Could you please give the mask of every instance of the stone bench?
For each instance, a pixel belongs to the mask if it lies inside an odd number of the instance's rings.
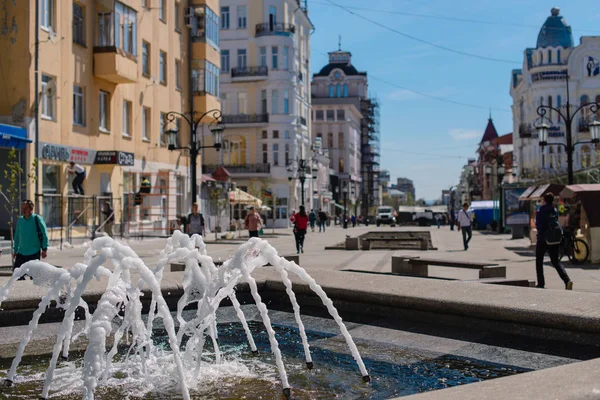
[[[170,272],[180,272],[185,271],[185,263],[183,262],[173,262],[175,263],[170,263]],[[295,262],[298,265],[300,265],[300,256],[298,255],[289,255],[287,256],[281,256],[285,259],[291,262]],[[220,267],[225,262],[222,260],[215,260],[213,261],[216,267]],[[264,266],[270,266],[270,264],[268,264]]]
[[[506,267],[495,264],[460,261],[439,260],[416,257],[402,256],[392,257],[392,273],[408,276],[419,277],[429,277],[429,265],[435,266],[474,269],[479,270],[479,279],[490,278],[506,278]]]

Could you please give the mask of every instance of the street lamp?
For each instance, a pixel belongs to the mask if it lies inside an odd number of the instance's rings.
[[[539,145],[542,147],[549,145],[559,145],[564,146],[567,154],[568,180],[568,184],[571,185],[574,183],[573,158],[574,149],[576,145],[591,143],[595,144],[600,143],[600,124],[597,120],[589,124],[591,136],[591,140],[580,141],[573,143],[572,130],[572,126],[575,116],[583,110],[589,108],[591,114],[595,114],[599,110],[600,104],[596,102],[582,104],[571,114],[571,109],[569,87],[569,75],[567,70],[565,70],[566,87],[567,91],[566,113],[564,114],[560,109],[547,105],[540,105],[537,110],[537,114],[540,116],[541,124],[536,127],[539,139]],[[548,133],[551,126],[545,123],[544,118],[552,124],[551,120],[545,117],[549,110],[556,112],[559,117],[566,123],[566,143],[548,143]]]
[[[288,171],[293,173],[294,172],[298,172],[298,178],[301,184],[301,205],[304,205],[305,201],[305,184],[307,177],[306,173],[308,168],[308,160],[304,159],[299,159],[295,162],[297,163],[297,167],[295,170],[293,166],[288,167]],[[291,182],[293,178],[291,176],[287,179]]]
[[[189,117],[181,113],[172,111],[166,114],[165,119],[165,126],[179,117],[188,123],[190,127],[190,146],[178,146],[177,136],[179,132],[173,129],[168,130],[164,133],[167,136],[168,150],[172,151],[186,149],[190,152],[191,178],[191,184],[192,204],[197,201],[197,158],[200,149],[207,148],[215,148],[218,152],[222,145],[222,139],[225,126],[219,121],[222,115],[220,110],[214,109],[202,114],[197,118],[195,118],[198,113],[194,111]],[[203,119],[209,115],[212,117],[209,127],[213,137],[213,144],[209,146],[201,146],[197,138],[197,131]]]
[[[342,190],[344,199],[344,204],[343,223],[343,228],[346,229],[348,228],[347,213],[347,203],[348,187],[346,182]]]

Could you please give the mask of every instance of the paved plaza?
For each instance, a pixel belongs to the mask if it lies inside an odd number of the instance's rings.
[[[436,228],[401,227],[392,228],[386,227],[364,226],[345,230],[339,227],[330,227],[326,233],[308,232],[305,243],[305,253],[300,256],[301,266],[309,271],[344,270],[357,270],[378,273],[391,273],[391,256],[407,255],[426,256],[432,258],[495,263],[507,266],[507,278],[536,279],[534,249],[529,247],[529,239],[512,240],[510,235],[500,235],[483,232],[475,232],[468,252],[462,249],[462,237],[458,231],[450,231],[449,227]],[[410,250],[381,250],[361,251],[323,250],[327,246],[345,241],[346,235],[355,236],[371,231],[384,231],[387,230],[430,230],[434,245],[437,249],[426,252]],[[574,291],[600,292],[600,265],[574,266],[567,262],[565,266],[574,283]],[[133,239],[125,240],[149,266],[154,266],[167,239],[162,239]],[[51,248],[46,261],[54,265],[68,268],[77,262],[82,262],[86,246],[79,245],[72,248],[62,250]],[[296,254],[294,239],[291,229],[276,229],[276,236],[267,238],[270,243],[278,249],[280,255]],[[430,266],[430,276],[449,279],[473,280],[478,278],[478,272],[474,270]],[[208,235],[208,253],[216,260],[224,260],[230,257],[242,241],[214,243],[214,235]],[[547,288],[564,290],[564,285],[546,258],[545,272]],[[8,258],[6,254],[0,258],[0,265],[8,265]],[[8,280],[8,276],[1,276],[1,285]],[[271,234],[272,230],[268,229],[266,233]]]

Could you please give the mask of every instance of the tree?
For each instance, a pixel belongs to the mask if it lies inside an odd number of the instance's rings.
[[[212,207],[212,209],[215,213],[215,240],[218,240],[218,231],[223,229],[217,229],[217,227],[222,228],[222,222],[223,212],[226,211],[227,205],[227,199],[225,195],[227,193],[227,189],[225,183],[220,182],[216,182],[210,189],[209,196]]]
[[[33,160],[31,171],[27,173],[24,181],[21,179],[25,173],[19,162],[15,148],[12,148],[9,152],[4,175],[5,179],[8,183],[7,187],[0,186],[0,193],[5,200],[4,207],[9,217],[9,226],[11,245],[11,254],[14,247],[14,233],[16,221],[19,217],[20,213],[19,203],[22,192],[26,189],[28,184],[37,182],[36,168],[37,166],[37,159]]]

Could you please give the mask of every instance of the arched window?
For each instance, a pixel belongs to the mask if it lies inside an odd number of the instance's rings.
[[[327,148],[332,149],[334,146],[334,140],[333,133],[329,132],[331,133],[328,133],[328,139]]]
[[[542,65],[544,61],[543,53],[544,52],[540,51],[540,65]]]
[[[559,48],[557,51],[557,63],[560,64],[561,62],[561,51]]]
[[[550,48],[548,51],[548,63],[551,64],[552,62],[552,52]]]
[[[334,90],[334,86],[335,85],[331,84],[329,86],[329,97],[331,98],[335,96]]]
[[[341,97],[341,86],[342,85],[338,84],[336,86],[336,97]]]
[[[344,89],[343,97],[348,97],[349,93],[348,95],[348,84],[344,84],[344,86],[343,91]]]

